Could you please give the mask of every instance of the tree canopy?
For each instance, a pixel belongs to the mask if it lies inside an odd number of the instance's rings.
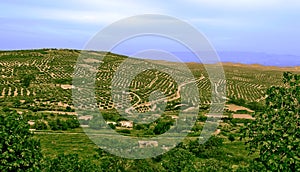
[[[41,150],[39,141],[34,139],[32,134],[29,130],[29,126],[26,120],[22,116],[18,114],[14,111],[8,111],[6,112],[0,112],[0,171],[37,171],[41,165],[40,161],[42,158]]]
[[[294,74],[288,72],[283,75],[283,86],[273,86],[267,90],[266,106],[264,112],[265,113],[257,113],[255,117],[255,121],[248,125],[244,136],[249,138],[248,145],[251,152],[259,151],[259,156],[257,159],[265,170],[270,171],[295,171],[300,169],[300,129],[299,125],[300,97],[300,75]]]
[[[26,74],[22,76],[21,79],[21,83],[22,83],[24,87],[29,87],[31,82],[34,80],[35,80],[35,76],[32,74]]]

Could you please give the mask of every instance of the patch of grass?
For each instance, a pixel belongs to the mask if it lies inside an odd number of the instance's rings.
[[[35,134],[35,137],[39,139],[41,143],[42,151],[43,155],[47,157],[54,157],[59,154],[63,153],[70,154],[77,154],[81,157],[83,158],[95,155],[98,148],[98,146],[93,143],[88,137],[88,136],[83,133],[69,133],[71,132],[59,133],[51,132],[47,134]]]

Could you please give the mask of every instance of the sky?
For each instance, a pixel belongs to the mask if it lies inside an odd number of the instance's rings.
[[[99,31],[112,23],[124,18],[136,15],[145,14],[158,14],[172,16],[189,23],[206,36],[209,41],[215,48],[219,52],[252,52],[296,56],[300,56],[300,50],[299,46],[300,36],[300,1],[296,0],[204,0],[168,0],[162,1],[154,0],[150,1],[134,0],[66,0],[55,1],[51,0],[13,0],[7,1],[1,0],[0,11],[0,49],[24,49],[47,48],[66,48],[83,49],[87,42]]]

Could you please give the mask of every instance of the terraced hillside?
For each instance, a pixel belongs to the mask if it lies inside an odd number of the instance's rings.
[[[41,50],[3,51],[0,52],[0,94],[1,106],[4,106],[36,110],[37,111],[43,110],[72,111],[73,107],[72,98],[72,77],[77,59],[81,52],[77,50],[51,49],[43,49]],[[148,111],[152,108],[147,102],[149,101],[148,97],[154,94],[153,91],[158,90],[156,98],[169,100],[166,108],[173,109],[183,104],[179,104],[180,98],[177,94],[180,86],[176,84],[173,77],[159,70],[146,70],[135,76],[131,82],[127,77],[123,77],[113,78],[119,66],[127,57],[109,53],[102,62],[98,70],[96,82],[96,94],[100,109],[112,109],[119,104],[113,104],[111,93],[111,88],[112,84],[121,89],[125,84],[129,85],[129,100],[133,108],[127,111],[135,109],[142,113]],[[287,71],[300,72],[300,68],[288,68],[266,67],[255,65],[251,65],[231,64],[227,63],[223,65],[226,74],[227,92],[227,98],[236,99],[242,98],[248,102],[260,102],[264,100],[264,92],[269,86],[280,84],[281,78],[283,71]],[[210,104],[211,83],[203,65],[194,63],[186,64],[193,74],[200,93],[200,105]],[[178,64],[169,62],[160,62],[173,66],[167,69],[179,78],[185,78],[184,74],[175,71]],[[130,58],[132,70],[138,68],[141,60]],[[130,78],[131,70],[123,71],[123,75]],[[97,56],[102,52],[87,52],[92,56]],[[190,103],[196,103],[196,100],[190,100]],[[128,97],[123,98],[128,100]],[[91,61],[88,63],[95,63]]]

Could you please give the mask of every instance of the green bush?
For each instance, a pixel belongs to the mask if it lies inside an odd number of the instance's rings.
[[[232,143],[235,139],[235,138],[233,134],[230,134],[228,137],[228,138]]]
[[[109,124],[110,128],[115,129],[116,129],[116,126],[113,124],[111,123]]]
[[[157,124],[154,129],[153,132],[157,135],[162,134],[168,131],[173,124],[174,123],[170,120],[166,120],[160,119],[162,120],[158,120]]]
[[[39,171],[41,164],[40,162],[42,158],[40,143],[38,140],[33,139],[33,135],[29,130],[29,125],[22,115],[17,114],[15,111],[7,113],[0,112],[0,171],[12,171],[10,172],[19,171]]]
[[[80,127],[80,124],[78,120],[76,120],[78,119],[74,117],[74,118],[67,119],[65,122],[67,124],[68,128],[73,129]]]
[[[92,172],[103,171],[99,165],[97,165],[90,159],[81,160],[78,155],[79,154],[71,154],[67,155],[63,154],[59,154],[56,158],[52,159],[47,159],[46,163],[45,163],[43,171],[50,172],[56,171],[63,172],[63,171],[68,172]]]
[[[48,128],[46,123],[42,121],[38,120],[36,121],[35,122],[35,123],[33,127],[34,129],[39,130],[46,130]]]
[[[100,116],[96,116],[92,118],[89,122],[89,126],[90,128],[98,130],[106,126],[106,124],[104,120]]]
[[[21,77],[21,83],[22,83],[24,87],[29,87],[32,81],[35,80],[35,76],[32,74],[26,74],[22,76]]]
[[[132,131],[125,129],[121,130],[117,130],[117,131],[123,133],[128,134],[132,133],[130,132]]]
[[[300,141],[299,122],[300,86],[300,75],[287,72],[283,74],[283,86],[272,86],[267,90],[265,104],[266,108],[263,113],[257,113],[255,117],[256,119],[247,126],[244,130],[244,137],[247,139],[248,147],[251,153],[260,152],[257,162],[261,163],[269,171],[298,171],[300,168],[300,151],[299,147]]]

